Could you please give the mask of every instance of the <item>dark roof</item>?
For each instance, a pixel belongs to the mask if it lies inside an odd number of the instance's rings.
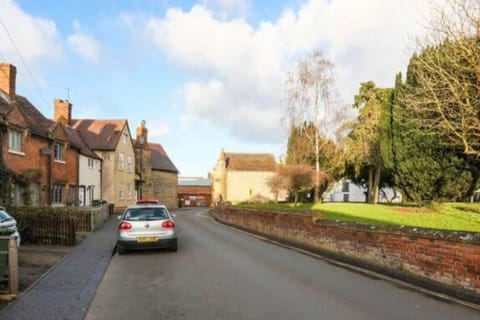
[[[156,170],[163,171],[178,173],[178,170],[168,156],[165,151],[161,144],[156,143],[148,142],[148,144],[152,152],[151,160],[152,170]]]
[[[72,127],[79,131],[83,139],[92,150],[115,150],[117,146],[118,142],[127,123],[127,119],[76,119],[72,121]]]
[[[263,153],[229,153],[225,152],[225,158],[226,168],[230,170],[245,171],[275,171],[276,167],[275,159],[273,154]]]
[[[7,114],[10,110],[11,108],[10,104],[4,97],[1,90],[0,91],[0,115],[3,116]]]
[[[16,100],[19,111],[22,113],[32,134],[45,138],[50,139],[50,132],[54,129],[57,124],[57,122],[47,118],[34,106],[30,102],[27,98],[17,95]],[[64,126],[67,135],[71,146],[79,150],[84,155],[98,159],[98,157],[88,146],[83,140],[79,132],[76,130],[68,126]],[[12,109],[11,105],[0,96],[0,114],[5,115]]]
[[[33,134],[46,138],[50,137],[49,136],[49,129],[54,125],[53,121],[45,117],[37,108],[32,105],[28,99],[22,96],[17,95],[16,98],[17,105],[20,111],[23,115],[27,123],[29,128]]]
[[[100,159],[88,146],[82,138],[80,132],[76,130],[69,126],[66,126],[65,129],[71,145],[77,148],[81,154],[93,158]]]

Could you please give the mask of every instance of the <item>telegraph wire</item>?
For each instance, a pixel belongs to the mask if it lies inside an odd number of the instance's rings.
[[[47,108],[49,104],[46,99],[36,80],[26,62],[23,56],[17,46],[6,26],[3,20],[0,15],[0,23],[5,31],[9,39],[16,51],[19,56],[24,67],[32,80],[38,91],[41,97],[46,104]]]

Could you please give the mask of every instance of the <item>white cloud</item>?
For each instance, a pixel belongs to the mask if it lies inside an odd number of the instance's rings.
[[[59,44],[59,38],[55,23],[51,20],[41,18],[32,16],[27,13],[13,0],[0,0],[0,17],[9,33],[5,32],[4,25],[0,26],[0,57],[19,66],[21,65],[21,60],[15,48],[17,47],[26,63],[32,68],[40,64],[42,59],[46,58],[50,59],[54,59],[61,56],[61,48]],[[14,47],[8,35],[9,34],[15,43]]]
[[[147,123],[149,141],[155,141],[155,139],[150,139],[153,138],[161,138],[166,136],[170,133],[171,129],[169,123],[165,121],[155,121],[152,123]]]
[[[230,19],[218,19],[213,12],[204,6],[197,5],[186,11],[176,8],[169,9],[163,17],[150,17],[140,32],[145,35],[145,28],[157,48],[169,59],[194,75],[195,80],[185,84],[185,113],[182,119],[190,124],[199,121],[230,129],[235,136],[250,140],[269,142],[280,141],[284,136],[280,133],[280,107],[284,91],[285,76],[295,58],[301,57],[315,49],[322,49],[337,67],[339,91],[346,103],[351,103],[360,83],[369,80],[375,81],[380,86],[392,86],[396,72],[404,71],[411,52],[410,38],[419,32],[422,8],[429,0],[407,0],[400,2],[377,0],[362,1],[350,0],[311,0],[306,2],[296,11],[286,8],[277,21],[263,21],[254,26],[242,18]]]
[[[80,23],[76,19],[73,23],[76,32],[68,36],[68,41],[72,49],[79,55],[88,61],[93,63],[97,63],[100,59],[101,49],[100,43],[93,37],[81,31]]]

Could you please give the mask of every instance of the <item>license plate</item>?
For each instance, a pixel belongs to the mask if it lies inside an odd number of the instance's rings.
[[[137,237],[137,242],[153,242],[157,241],[157,237]]]

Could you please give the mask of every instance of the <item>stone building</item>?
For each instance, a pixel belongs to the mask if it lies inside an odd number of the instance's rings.
[[[207,207],[211,206],[212,198],[212,183],[210,179],[199,177],[179,177],[178,186],[178,191],[179,205],[182,207]]]
[[[271,191],[267,183],[270,178],[276,174],[276,163],[273,154],[265,153],[236,153],[226,152],[222,149],[216,164],[211,174],[213,182],[213,190],[212,192],[214,201],[228,201],[234,203],[238,203],[249,200],[272,200],[276,197]]]
[[[161,144],[148,141],[148,131],[144,120],[136,127],[136,139],[134,140],[136,172],[135,183],[138,198],[151,199],[156,199],[170,208],[178,208],[178,195],[177,191],[178,179],[178,170],[169,157]]]
[[[79,131],[82,137],[89,147],[102,161],[101,177],[102,185],[102,198],[108,202],[114,204],[116,208],[123,208],[135,202],[136,197],[135,192],[135,155],[127,119],[77,119],[72,121],[72,127]]]

